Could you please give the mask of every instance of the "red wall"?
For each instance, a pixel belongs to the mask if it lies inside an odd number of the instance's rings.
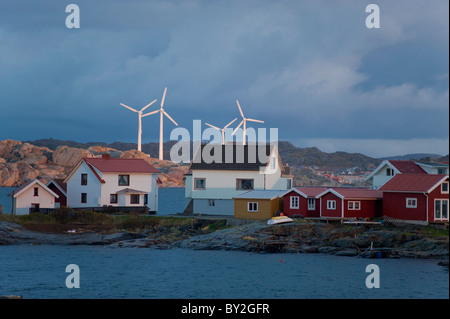
[[[373,218],[382,216],[382,200],[364,200],[344,200],[344,218]],[[360,210],[348,210],[348,201],[360,201]]]
[[[67,206],[67,201],[66,197],[52,182],[48,187],[50,189],[58,195],[59,195],[59,198],[55,199],[55,202],[60,203],[60,206]]]
[[[284,196],[284,209],[283,213],[288,216],[299,215],[305,217],[320,217],[320,200],[316,198],[315,210],[308,210],[308,199],[300,195],[294,191],[290,192]],[[291,209],[290,206],[290,200],[291,196],[295,196],[299,197],[299,208],[297,209]]]
[[[434,221],[435,215],[434,217],[434,212],[435,206],[434,208],[435,203],[435,199],[449,199],[449,195],[448,193],[442,194],[441,191],[441,185],[438,185],[432,192],[428,194],[428,221]],[[448,178],[446,181],[449,182]]]
[[[383,215],[394,218],[398,219],[409,220],[426,220],[426,213],[427,207],[426,196],[421,193],[406,193],[384,192],[383,195]],[[406,198],[417,198],[417,208],[406,208]]]
[[[342,202],[341,198],[330,192],[327,193],[321,197],[321,203],[322,207],[321,216],[324,217],[342,217]],[[329,200],[335,200],[336,202],[336,209],[334,210],[329,210],[327,204],[328,199]]]

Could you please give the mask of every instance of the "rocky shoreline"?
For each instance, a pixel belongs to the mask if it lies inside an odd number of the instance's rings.
[[[102,245],[112,247],[137,247],[141,248],[152,247],[161,249],[180,248],[203,250],[229,250],[265,253],[313,253],[332,254],[336,256],[398,258],[427,258],[442,259],[441,264],[448,267],[449,247],[449,236],[428,236],[416,228],[402,229],[398,228],[390,229],[380,227],[356,226],[318,222],[310,222],[294,223],[269,226],[263,222],[254,222],[243,225],[230,227],[213,231],[208,229],[208,220],[198,220],[196,225],[191,227],[161,227],[135,232],[122,232],[106,233],[87,230],[78,230],[55,233],[47,233],[29,230],[18,224],[10,222],[0,222],[0,245],[40,244],[59,245]]]

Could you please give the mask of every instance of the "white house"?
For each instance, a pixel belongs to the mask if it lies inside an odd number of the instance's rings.
[[[158,209],[158,192],[157,181],[160,171],[142,159],[128,159],[112,158],[107,154],[103,154],[101,158],[85,158],[81,159],[68,175],[64,181],[67,185],[67,206],[74,208],[91,208],[112,206],[113,207],[142,208],[148,207],[149,213],[156,213]]]
[[[449,165],[448,163],[438,162],[428,162],[424,163],[416,162],[417,166],[418,165],[429,174],[449,175]]]
[[[193,157],[189,172],[186,176],[185,182],[186,212],[197,214],[220,215],[233,215],[234,211],[233,197],[237,196],[250,190],[287,190],[291,188],[292,182],[289,167],[283,165],[279,156],[277,146],[266,144],[262,145],[256,144],[255,145],[229,144],[221,145],[201,144]]]
[[[391,160],[384,160],[365,180],[372,182],[372,189],[379,189],[387,182],[397,174],[427,174],[427,172],[420,166],[416,163],[411,161]]]
[[[34,210],[38,211],[46,208],[50,209],[55,208],[55,201],[59,196],[40,181],[35,179],[36,180],[31,180],[18,187],[8,194],[12,199],[12,209],[11,213],[14,215],[25,215],[29,214],[29,212]]]

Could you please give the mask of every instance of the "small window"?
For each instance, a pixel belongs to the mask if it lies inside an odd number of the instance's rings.
[[[360,210],[360,201],[349,201],[348,204],[348,209],[351,210]]]
[[[144,194],[144,205],[148,205],[148,194]]]
[[[293,209],[298,209],[299,207],[299,197],[297,196],[291,196],[290,199],[290,208]]]
[[[194,181],[194,189],[197,190],[205,190],[206,188],[206,179],[204,178],[195,178]]]
[[[210,207],[214,207],[215,205],[215,200],[214,199],[210,199],[208,200],[208,204]]]
[[[415,198],[406,198],[406,208],[417,208],[417,199]]]
[[[87,203],[87,193],[81,193],[81,203]]]
[[[334,200],[328,200],[327,203],[327,208],[330,210],[335,210],[336,208],[336,201]]]
[[[34,189],[34,196],[39,196],[39,189],[40,188],[36,187]]]
[[[437,170],[437,174],[443,174],[441,175],[447,174],[447,169],[445,168],[438,168]]]
[[[443,182],[441,185],[441,193],[449,193],[449,182]]]
[[[88,175],[86,174],[81,174],[81,185],[87,185]]]
[[[117,194],[110,194],[110,202],[111,204],[115,204],[118,203],[118,198]]]
[[[254,180],[252,179],[237,179],[236,182],[236,189],[239,190],[252,190],[254,187]]]
[[[308,210],[315,210],[315,202],[316,202],[315,198],[308,198]]]
[[[248,202],[248,212],[257,212],[258,210],[258,203],[256,202]]]
[[[119,175],[118,181],[118,185],[121,186],[129,186],[130,175]]]
[[[395,174],[393,169],[391,168],[387,168],[386,171],[386,175],[389,176],[394,176],[394,174]]]
[[[130,203],[133,204],[139,204],[139,199],[140,195],[138,194],[131,194],[130,197]]]

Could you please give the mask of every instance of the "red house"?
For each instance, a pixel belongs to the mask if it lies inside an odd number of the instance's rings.
[[[60,207],[67,206],[67,184],[63,182],[65,180],[61,179],[54,179],[49,181],[49,182],[45,185],[60,197],[54,200],[57,208]]]
[[[365,188],[341,188],[330,188],[316,196],[320,199],[320,217],[333,218],[373,218],[382,216],[382,203],[383,193],[379,191]]]
[[[449,221],[449,175],[419,174],[402,174],[395,176],[380,188],[383,193],[383,215],[395,219],[419,223],[438,222]]]
[[[316,217],[320,217],[320,200],[315,197],[327,189],[324,187],[298,187],[290,190],[283,195],[284,204],[284,208],[283,213],[288,216]]]

